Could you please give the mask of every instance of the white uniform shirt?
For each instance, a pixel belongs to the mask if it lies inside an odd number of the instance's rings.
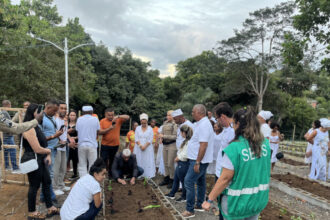
[[[217,156],[216,169],[216,176],[219,177],[221,172],[222,166],[221,164],[223,159],[222,153],[223,151],[230,143],[235,137],[235,129],[230,126],[228,127],[224,127],[222,132],[219,134],[221,135],[220,140],[220,149]]]
[[[84,213],[89,209],[90,204],[93,200],[93,196],[98,193],[101,192],[101,188],[99,183],[96,181],[94,177],[89,174],[87,174],[80,178],[74,186],[69,194],[69,195],[65,201],[61,209],[60,214],[62,220],[72,220]]]
[[[271,129],[267,123],[265,123],[261,125],[261,132],[265,138],[269,138],[271,134]]]
[[[212,163],[213,159],[213,152],[214,132],[211,123],[207,117],[204,117],[199,121],[195,123],[193,136],[192,137],[188,143],[188,150],[187,155],[188,159],[195,160],[196,160],[199,152],[200,146],[200,142],[207,142],[207,148],[204,156],[201,162],[202,163]]]
[[[183,125],[187,125],[193,129],[194,129],[194,125],[188,120],[185,121],[185,122],[180,125],[179,126],[177,130],[177,133],[176,146],[178,150],[180,149],[181,145],[184,140],[185,139],[181,136],[181,132],[180,129]]]
[[[61,126],[65,124],[65,121],[62,119],[58,117],[57,118],[56,116],[55,121],[57,128],[57,132],[61,127]],[[63,130],[63,134],[60,136],[59,137],[60,141],[63,142],[67,142],[67,127],[65,126]],[[61,147],[63,148],[57,148],[58,151],[66,151],[66,147]]]
[[[98,118],[95,117],[89,114],[83,116],[78,118],[76,125],[76,129],[78,133],[78,147],[83,146],[87,146],[96,148],[98,147],[97,140],[97,131],[100,130],[100,126]]]

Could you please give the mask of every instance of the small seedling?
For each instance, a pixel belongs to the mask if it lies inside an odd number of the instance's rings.
[[[112,189],[112,186],[111,185],[112,181],[110,180],[109,179],[108,190],[109,191],[113,190]]]
[[[147,185],[147,181],[148,181],[147,177],[144,178],[144,183],[143,183],[145,187]]]
[[[302,220],[301,217],[299,217],[291,216],[291,220]]]
[[[158,208],[161,206],[159,205],[149,205],[145,207],[144,206],[143,210],[154,208]]]
[[[315,214],[313,213],[311,213],[310,216],[312,220],[315,220],[316,218]]]

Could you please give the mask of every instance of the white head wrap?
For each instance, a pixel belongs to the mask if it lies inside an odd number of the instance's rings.
[[[123,152],[122,152],[125,157],[129,157],[131,155],[131,151],[128,149],[124,149]]]
[[[262,110],[263,111],[260,111],[258,115],[262,117],[262,118],[266,120],[270,119],[273,115],[270,111],[266,111]]]
[[[173,116],[171,117],[175,117],[178,116],[183,115],[183,113],[181,109],[176,109],[178,110],[173,111],[171,115]]]
[[[91,106],[83,106],[82,109],[82,111],[86,112],[93,111],[93,107]]]
[[[321,126],[324,128],[330,128],[330,120],[326,118],[321,118],[320,121]]]
[[[140,121],[143,120],[147,120],[148,122],[148,115],[146,113],[142,113],[140,116]]]

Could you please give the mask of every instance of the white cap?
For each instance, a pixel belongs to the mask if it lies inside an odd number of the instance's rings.
[[[330,120],[326,118],[321,118],[320,121],[322,127],[325,128],[330,128]]]
[[[270,111],[266,111],[262,110],[263,111],[260,111],[258,115],[262,117],[262,118],[266,120],[270,119],[273,115]]]
[[[178,110],[174,110],[171,115],[173,116],[171,117],[176,117],[182,115],[183,115],[183,113],[181,109],[176,109]]]
[[[143,120],[147,120],[148,122],[148,115],[146,113],[142,113],[140,116],[140,121]]]
[[[131,151],[128,149],[124,149],[123,152],[122,152],[125,157],[129,157],[131,155]]]
[[[91,106],[83,106],[82,109],[82,111],[86,112],[93,111],[93,107]]]

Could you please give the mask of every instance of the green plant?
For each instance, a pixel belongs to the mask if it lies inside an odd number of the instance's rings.
[[[147,177],[144,178],[144,183],[143,183],[145,187],[147,185],[147,181],[148,181]]]
[[[315,214],[313,213],[312,212],[309,216],[311,217],[311,220],[315,220],[316,218]]]
[[[287,210],[284,208],[280,208],[281,215],[286,215],[287,214]]]
[[[291,216],[291,220],[302,220],[302,218],[298,216],[299,217]]]
[[[112,185],[111,187],[112,180],[109,180],[108,189],[108,191],[111,191],[112,189]]]

